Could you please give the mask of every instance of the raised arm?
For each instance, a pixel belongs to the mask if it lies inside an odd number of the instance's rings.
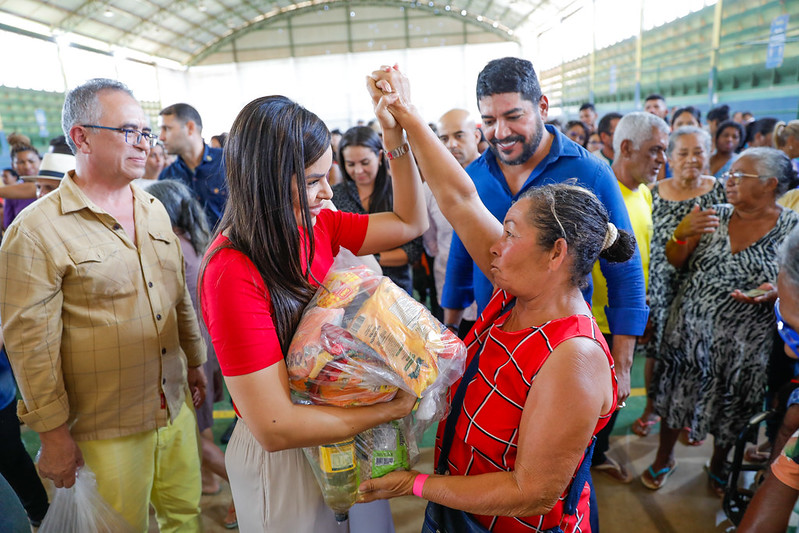
[[[447,150],[411,103],[408,79],[395,68],[388,67],[372,73],[367,79],[367,86],[376,105],[386,107],[405,131],[418,163],[444,215],[453,226],[471,256],[482,271],[491,279],[490,265],[492,258],[489,248],[502,236],[502,226],[483,204],[471,180],[457,161]]]
[[[421,180],[411,152],[391,158],[389,164],[393,190],[393,212],[371,214],[365,240],[357,255],[363,255],[396,249],[421,235],[428,228],[428,219]],[[375,113],[382,127],[384,148],[388,154],[404,145],[405,141],[402,129],[393,118],[384,105],[377,103],[375,107]],[[399,266],[408,263],[407,251],[399,250],[394,253],[394,261],[382,262],[383,266]],[[401,261],[404,254],[405,260]]]

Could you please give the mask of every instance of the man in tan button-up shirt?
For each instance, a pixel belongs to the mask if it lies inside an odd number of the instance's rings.
[[[99,491],[135,528],[147,530],[147,509],[152,498],[162,531],[199,527],[199,462],[196,445],[196,427],[189,403],[203,398],[205,349],[185,281],[181,247],[162,204],[129,183],[143,174],[151,140],[142,109],[125,86],[110,80],[92,80],[68,93],[64,108],[64,131],[76,155],[76,169],[65,177],[57,190],[27,208],[8,229],[0,250],[0,308],[7,349],[23,398],[17,410],[22,421],[41,436],[42,448],[39,466],[42,476],[52,479],[57,487],[72,485],[83,460],[97,473]],[[166,486],[181,484],[158,476],[177,478],[184,484],[174,495]],[[139,488],[130,486],[141,476],[146,482]],[[169,447],[183,446],[176,459]],[[162,503],[181,499],[181,508]]]

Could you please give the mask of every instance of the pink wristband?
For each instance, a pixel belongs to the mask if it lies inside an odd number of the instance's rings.
[[[418,474],[414,480],[412,491],[413,495],[422,498],[422,490],[425,482],[429,475],[425,474]]]

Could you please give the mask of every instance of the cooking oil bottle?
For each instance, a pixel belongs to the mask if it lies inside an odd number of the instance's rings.
[[[318,477],[325,502],[334,512],[339,523],[347,520],[349,510],[356,501],[358,495],[359,477],[356,459],[355,442],[353,438],[334,444],[318,446]]]

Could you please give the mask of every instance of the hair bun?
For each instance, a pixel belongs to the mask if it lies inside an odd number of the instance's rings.
[[[612,222],[608,221],[607,225],[607,229],[601,250],[601,251],[605,251],[615,243],[618,237],[618,230]]]
[[[628,260],[634,255],[636,248],[636,241],[633,234],[624,230],[619,230],[613,226],[617,233],[613,241],[607,247],[602,250],[599,257],[610,262],[624,262]],[[608,242],[608,233],[605,238],[605,241]],[[613,225],[609,222],[609,226]]]

